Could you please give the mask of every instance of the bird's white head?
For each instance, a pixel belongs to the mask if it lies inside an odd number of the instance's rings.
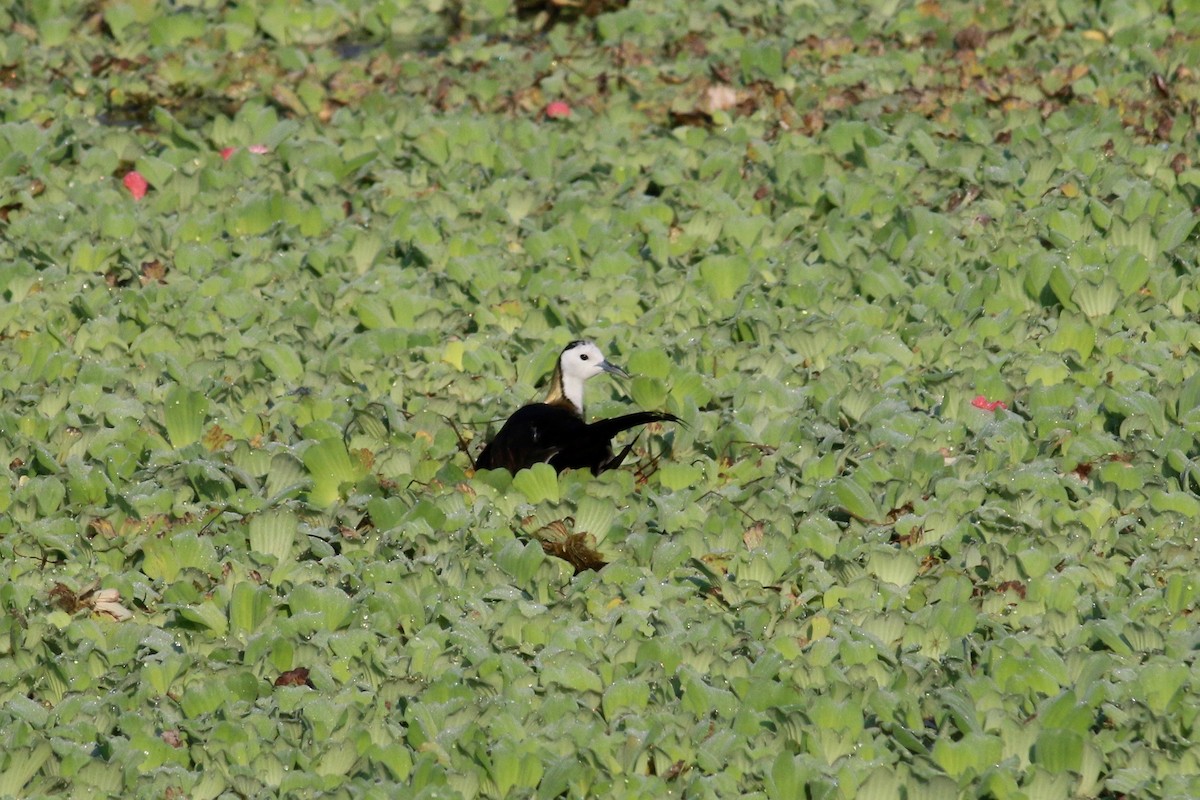
[[[619,367],[607,361],[597,345],[590,341],[580,340],[572,342],[565,347],[560,356],[560,366],[564,379],[569,377],[580,380],[586,380],[604,371],[624,377],[628,377],[627,373]]]
[[[592,341],[578,340],[568,344],[560,355],[558,367],[561,380],[561,393],[582,415],[583,409],[583,385],[586,380],[605,371],[622,377],[630,377],[623,369],[607,361],[598,347]]]

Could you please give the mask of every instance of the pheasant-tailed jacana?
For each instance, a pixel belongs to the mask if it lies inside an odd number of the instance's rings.
[[[602,371],[628,378],[628,373],[607,361],[595,343],[580,340],[569,343],[560,354],[545,402],[526,405],[514,413],[476,459],[476,469],[506,469],[512,473],[540,462],[547,462],[559,472],[572,468],[589,468],[594,474],[619,467],[632,448],[633,441],[614,456],[611,441],[616,434],[637,426],[656,421],[680,421],[675,415],[665,412],[643,411],[588,423],[584,419],[584,382]]]

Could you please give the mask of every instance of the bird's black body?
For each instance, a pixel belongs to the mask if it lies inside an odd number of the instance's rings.
[[[632,447],[632,443],[614,456],[610,441],[618,433],[643,424],[659,421],[678,421],[677,416],[664,412],[638,412],[588,423],[571,410],[561,405],[537,403],[524,406],[512,415],[476,460],[476,469],[506,469],[513,473],[541,462],[548,462],[558,472],[568,469],[589,468],[594,474],[619,467]]]
[[[573,341],[563,349],[551,379],[546,401],[527,405],[517,410],[480,454],[475,463],[477,469],[505,469],[513,473],[541,462],[547,462],[558,472],[568,469],[589,468],[594,474],[619,467],[632,448],[632,441],[615,456],[610,442],[618,433],[651,422],[669,421],[678,422],[679,418],[667,412],[637,412],[590,423],[586,423],[583,412],[583,383],[601,371],[629,378],[625,371],[607,361],[597,347],[590,341]]]

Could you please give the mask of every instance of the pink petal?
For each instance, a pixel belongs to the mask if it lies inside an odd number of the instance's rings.
[[[258,144],[260,145],[251,145],[247,148],[249,152],[260,155],[265,154],[269,152],[269,148],[265,145]]]
[[[548,118],[553,119],[566,118],[570,116],[571,112],[571,108],[569,104],[564,101],[555,101],[548,104],[545,109],[545,114]]]
[[[146,179],[138,171],[131,171],[123,177],[123,183],[135,201],[140,201],[148,191],[149,185]]]
[[[977,395],[972,401],[972,405],[977,408],[988,411],[994,411],[998,408],[1007,409],[1007,405],[1002,400],[990,401],[983,395]]]

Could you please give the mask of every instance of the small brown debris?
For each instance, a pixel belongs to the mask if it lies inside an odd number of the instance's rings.
[[[719,110],[727,110],[737,107],[744,97],[735,87],[725,84],[712,84],[705,89],[700,106],[701,109],[710,114]]]
[[[157,259],[141,263],[141,272],[140,279],[142,287],[155,282],[166,285],[165,277],[167,270],[164,264]]]
[[[1025,584],[1016,580],[1011,580],[1000,583],[996,588],[997,593],[1003,593],[1008,591],[1012,591],[1018,595],[1021,599],[1025,599],[1027,590]]]
[[[310,688],[314,688],[309,678],[310,671],[306,668],[302,667],[298,667],[283,673],[274,681],[274,686],[307,686]]]
[[[743,534],[743,541],[747,549],[753,550],[762,544],[764,537],[764,523],[760,521],[755,523],[745,530]]]
[[[543,551],[548,554],[565,560],[573,566],[576,574],[589,570],[599,571],[608,563],[594,546],[594,538],[585,532],[571,534],[564,540],[560,542],[542,541]]]
[[[94,582],[87,588],[77,593],[64,584],[60,582],[54,585],[49,592],[50,600],[61,609],[71,614],[86,610],[109,617],[115,621],[120,622],[132,619],[134,613],[121,604],[119,591],[113,588],[97,589],[98,582]]]
[[[50,589],[49,594],[51,602],[67,613],[74,613],[82,607],[78,595],[63,583],[58,582]]]
[[[215,452],[221,449],[232,441],[232,436],[228,434],[222,429],[220,425],[215,424],[208,429],[201,440],[203,445],[209,452]]]
[[[1165,78],[1161,73],[1154,72],[1151,77],[1151,83],[1156,92],[1164,98],[1170,97],[1170,87]]]
[[[953,40],[955,48],[959,50],[975,50],[985,45],[988,39],[988,34],[976,25],[971,25],[956,33]]]
[[[1158,117],[1155,132],[1155,136],[1161,141],[1168,141],[1170,140],[1175,121],[1174,117],[1166,112],[1162,112]]]
[[[114,538],[117,534],[115,528],[110,520],[101,518],[94,519],[88,524],[88,528],[92,536],[99,536],[109,539]]]

